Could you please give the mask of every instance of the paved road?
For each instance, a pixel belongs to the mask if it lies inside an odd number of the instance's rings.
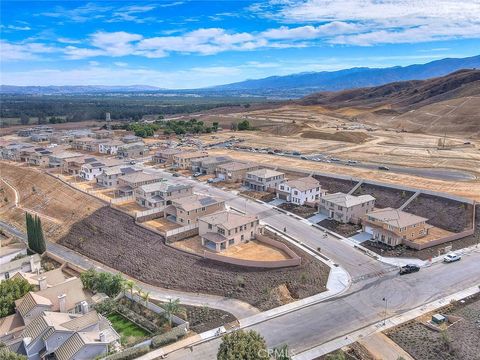
[[[143,290],[150,292],[150,297],[157,300],[166,301],[173,299],[179,298],[183,304],[195,306],[207,306],[229,312],[239,319],[245,318],[260,313],[258,309],[245,302],[234,299],[228,299],[220,296],[197,293],[191,293],[161,288],[141,282],[124,274],[124,277],[134,280]],[[47,250],[51,253],[65,260],[70,263],[85,269],[88,269],[93,267],[99,270],[115,273],[117,271],[95,261],[89,259],[76,252],[56,243],[47,242]],[[26,242],[27,240],[26,235],[16,228],[7,223],[0,221],[0,227],[22,239]]]
[[[387,271],[392,267],[381,263],[353,248],[349,244],[345,243],[330,235],[324,238],[324,232],[316,228],[312,227],[308,221],[300,221],[293,217],[271,208],[264,204],[258,203],[233,194],[229,191],[222,190],[201,182],[183,177],[172,177],[170,173],[161,170],[149,168],[145,168],[144,171],[150,173],[157,173],[170,180],[187,184],[192,184],[195,188],[195,192],[212,195],[226,200],[226,204],[239,210],[248,212],[250,214],[256,214],[262,221],[271,226],[283,230],[286,226],[287,234],[296,238],[315,249],[320,247],[322,253],[339,264],[354,277]]]
[[[480,252],[463,258],[461,262],[449,264],[438,263],[417,273],[404,276],[392,273],[383,277],[373,278],[354,285],[347,293],[319,304],[269,320],[251,327],[262,334],[265,338],[269,347],[279,346],[284,343],[288,344],[292,354],[297,354],[323,343],[374,323],[383,319],[384,315],[385,303],[381,300],[385,297],[388,303],[387,314],[391,316],[400,314],[429,302],[480,283]],[[194,346],[193,351],[181,349],[168,355],[168,359],[192,359],[205,360],[215,358],[221,340],[216,339]]]

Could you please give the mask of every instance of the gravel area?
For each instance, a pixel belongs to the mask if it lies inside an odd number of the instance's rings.
[[[109,207],[104,207],[72,226],[68,234],[61,238],[60,243],[98,261],[147,283],[166,288],[192,292],[204,293],[236,298],[245,301],[262,310],[273,308],[283,304],[273,294],[278,287],[286,284],[292,297],[296,299],[304,298],[326,290],[329,268],[298,249],[293,249],[302,259],[302,264],[296,267],[279,269],[260,269],[241,267],[215,262],[191,255],[165,245],[161,237],[135,224],[132,217]]]
[[[330,177],[318,175],[313,175],[313,177],[319,181],[323,189],[327,190],[328,193],[333,193],[340,192],[347,193],[354,188],[357,182],[352,180],[346,180]]]
[[[413,320],[399,326],[387,332],[388,336],[399,345],[413,357],[418,360],[480,360],[480,296],[477,295],[467,300],[463,304],[459,302],[449,306],[444,311],[438,311],[442,314],[449,314],[461,317],[463,319],[448,327],[443,336],[442,333],[429,329],[417,320]]]
[[[375,205],[376,207],[381,208],[391,207],[392,208],[398,208],[406,202],[414,193],[409,191],[380,186],[371,184],[364,183],[352,194],[357,196],[360,195],[371,195],[376,198]]]
[[[358,230],[359,230],[363,227],[361,225],[351,224],[350,223],[344,224],[335,220],[331,219],[325,219],[317,223],[319,225],[345,237],[350,237],[356,234]]]
[[[471,227],[473,214],[473,206],[453,200],[425,194],[421,194],[411,202],[404,210],[404,211],[412,213],[429,219],[427,223],[452,232],[460,232]]]

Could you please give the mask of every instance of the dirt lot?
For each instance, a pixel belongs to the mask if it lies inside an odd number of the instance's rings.
[[[283,203],[278,206],[278,207],[294,214],[300,216],[304,218],[308,218],[316,214],[317,212],[315,208],[310,207],[303,205],[298,205],[291,203]]]
[[[325,355],[319,357],[314,360],[338,360],[342,359],[347,360],[380,360],[374,358],[365,347],[357,342],[354,343],[343,348]]]
[[[479,322],[480,318],[480,296],[476,295],[471,298],[466,300],[464,304],[457,302],[444,308],[434,313],[448,314],[461,317],[464,320],[459,321],[448,327],[444,334],[430,329],[425,326],[417,319],[410,321],[395,328],[387,332],[387,335],[417,360],[465,360],[469,359],[476,360],[480,359],[480,344],[479,340],[480,336]]]
[[[433,196],[425,194],[420,194],[403,210],[429,219],[427,223],[452,232],[459,232],[472,227],[473,207],[453,200]]]
[[[354,143],[359,144],[365,142],[371,138],[366,133],[360,132],[353,132],[339,131],[332,133],[316,131],[304,131],[301,135],[302,138],[314,139],[329,140],[344,142]]]
[[[317,175],[312,176],[319,181],[322,187],[322,189],[326,189],[329,193],[334,193],[338,192],[347,193],[353,189],[357,183],[356,181],[350,180],[337,179],[335,178]]]
[[[226,149],[213,149],[209,150],[209,155],[227,155],[237,160],[250,161],[268,165],[274,165],[279,168],[278,171],[282,171],[283,167],[289,168],[293,167],[308,174],[314,171],[344,175],[382,182],[416,188],[448,193],[473,199],[480,201],[480,179],[469,181],[452,181],[440,180],[408,175],[405,174],[401,175],[384,171],[357,168],[328,163],[314,162],[310,162],[294,158],[282,157],[268,154],[240,152]],[[470,170],[478,168],[480,162],[476,161],[468,164]],[[425,166],[435,166],[430,163]]]
[[[233,297],[243,300],[263,310],[278,306],[283,303],[275,296],[276,289],[286,283],[292,298],[303,298],[324,291],[329,271],[327,267],[295,248],[295,252],[302,257],[302,264],[296,268],[274,269],[251,269],[212,262],[174,249],[164,244],[161,237],[135,224],[133,218],[123,213],[108,207],[103,207],[74,225],[69,232],[60,240],[61,244],[76,250],[89,257],[121,271],[144,282],[158,286],[191,292],[200,292]]]
[[[390,207],[393,208],[398,208],[406,202],[414,193],[412,192],[379,186],[371,184],[361,184],[357,190],[352,194],[357,196],[360,195],[372,195],[376,199],[375,203],[375,207],[382,208]]]
[[[321,221],[317,224],[328,229],[345,237],[349,237],[355,235],[357,231],[361,229],[361,225],[349,224],[344,224],[335,220],[331,219],[325,219]]]
[[[19,195],[20,200],[19,204],[21,208],[10,209],[1,213],[2,219],[16,226],[21,229],[25,229],[24,211],[28,211],[37,214],[41,217],[44,231],[50,241],[56,241],[62,236],[67,233],[70,227],[76,222],[89,215],[104,205],[101,202],[92,197],[81,192],[73,189],[59,180],[40,171],[37,168],[21,166],[17,163],[3,162],[0,162],[0,171],[1,177],[5,179],[15,188],[19,191]]]
[[[275,199],[276,196],[275,193],[256,191],[242,191],[241,190],[240,195],[245,196],[249,198],[260,200],[265,202],[269,202]]]

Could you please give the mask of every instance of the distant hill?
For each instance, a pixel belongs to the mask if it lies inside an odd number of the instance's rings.
[[[230,84],[211,87],[210,90],[231,92],[231,91],[271,95],[275,94],[294,97],[299,97],[306,94],[319,91],[336,91],[340,90],[376,86],[398,81],[413,80],[421,80],[434,77],[442,76],[461,69],[467,69],[480,68],[480,55],[472,57],[464,58],[448,58],[430,62],[426,64],[412,65],[403,67],[399,66],[387,68],[375,68],[361,67],[329,72],[315,72],[294,74],[285,76],[274,76],[261,79],[244,81]]]
[[[334,92],[323,92],[312,94],[295,102],[302,105],[319,105],[337,113],[345,113],[356,110],[358,119],[384,126],[413,131],[422,131],[430,133],[442,133],[446,131],[454,133],[480,134],[480,70],[460,70],[445,76],[424,80],[396,82],[376,87],[364,88]]]

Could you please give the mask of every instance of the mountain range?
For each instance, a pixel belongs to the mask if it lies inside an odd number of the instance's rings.
[[[177,95],[184,96],[189,95],[212,96],[260,96],[274,98],[299,98],[312,93],[322,91],[335,91],[375,86],[401,81],[412,80],[421,80],[446,75],[461,69],[467,69],[480,68],[480,55],[464,58],[447,58],[426,63],[406,66],[398,66],[386,68],[376,68],[360,67],[334,71],[312,72],[295,74],[283,76],[273,76],[261,79],[251,80],[199,89],[179,90],[170,90],[148,85],[114,86],[22,86],[0,85],[0,93],[33,94],[73,94],[118,93],[153,93],[166,96]]]

